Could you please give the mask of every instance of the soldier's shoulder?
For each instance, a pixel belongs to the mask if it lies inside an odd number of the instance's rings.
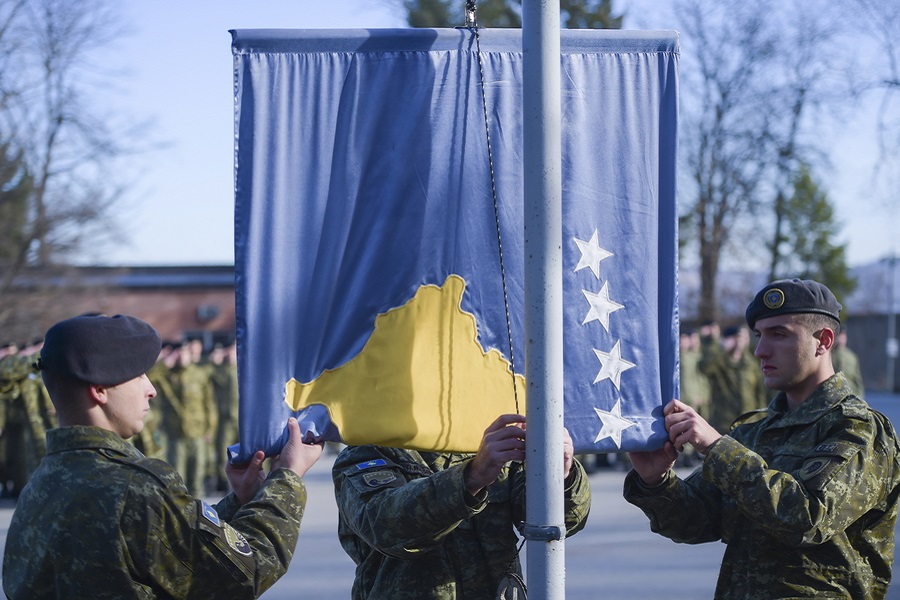
[[[169,488],[175,485],[181,484],[181,479],[175,468],[168,463],[161,460],[144,456],[139,456],[121,455],[118,454],[114,455],[109,455],[109,458],[129,469],[133,469],[133,476],[153,482],[165,488]]]
[[[345,469],[368,464],[381,464],[381,462],[387,462],[393,464],[399,457],[403,451],[374,445],[363,445],[359,446],[346,446],[339,454],[335,461],[333,469],[335,473],[343,472]]]
[[[845,396],[839,403],[842,415],[848,418],[865,421],[871,420],[874,414],[878,414],[866,402],[852,393]]]

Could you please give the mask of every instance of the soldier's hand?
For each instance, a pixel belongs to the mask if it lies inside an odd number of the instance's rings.
[[[464,476],[466,488],[473,496],[496,480],[505,464],[514,460],[525,460],[525,417],[517,414],[506,414],[499,417],[486,429],[479,448],[475,456],[465,467]]]
[[[295,418],[291,417],[288,422],[289,439],[278,456],[274,461],[272,467],[273,471],[280,468],[285,468],[293,471],[302,477],[319,458],[323,451],[324,443],[308,444],[303,444],[299,424]]]
[[[663,448],[651,451],[639,452],[629,452],[628,455],[634,469],[646,485],[651,486],[659,485],[663,480],[667,472],[674,466],[677,456],[677,452],[671,442],[666,441]]]
[[[686,404],[678,400],[672,400],[664,409],[665,422],[670,441],[678,452],[682,452],[685,444],[689,443],[701,454],[706,454],[710,448],[722,435],[697,414],[695,410]]]
[[[256,451],[249,462],[238,465],[227,462],[225,466],[225,473],[230,485],[236,496],[238,501],[241,506],[253,499],[265,479],[265,474],[263,470],[264,452]]]

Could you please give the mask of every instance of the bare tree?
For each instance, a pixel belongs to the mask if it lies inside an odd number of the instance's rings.
[[[880,156],[875,175],[876,179],[885,174],[889,177],[892,169],[895,174],[900,164],[900,111],[897,106],[900,101],[900,4],[894,0],[855,0],[854,4],[859,10],[853,15],[860,34],[873,42],[874,50],[866,63],[866,71],[862,77],[864,90],[870,93],[880,94],[877,128]],[[895,189],[897,182],[887,182],[888,189]],[[893,201],[897,203],[897,196],[893,195]]]
[[[439,27],[462,26],[465,21],[465,0],[391,0],[400,3],[407,14],[407,21],[411,27]],[[616,29],[621,28],[623,17],[613,15],[613,0],[560,0],[561,19],[566,28],[575,29]],[[484,27],[507,27],[518,28],[522,26],[521,13],[521,0],[478,0],[476,4],[478,25]]]
[[[701,0],[683,0],[675,6],[680,17],[683,42],[690,50],[682,53],[682,113],[680,134],[685,177],[681,197],[682,211],[681,228],[684,236],[698,255],[701,291],[698,310],[700,319],[718,319],[717,280],[722,256],[734,228],[739,221],[759,210],[762,204],[760,189],[772,158],[772,136],[766,133],[769,126],[768,99],[770,66],[775,57],[776,37],[766,16],[770,13],[766,2],[749,5],[739,2],[708,3]]]
[[[772,204],[773,232],[768,248],[770,252],[769,279],[775,279],[778,272],[783,271],[792,251],[785,229],[788,219],[789,194],[798,176],[808,171],[806,166],[822,162],[824,154],[815,144],[808,141],[807,137],[818,140],[819,125],[831,110],[844,103],[851,94],[850,78],[831,50],[841,32],[836,13],[819,3],[793,0],[781,6],[784,18],[779,19],[781,33],[772,70],[771,106],[767,134],[772,136],[774,154],[774,170],[771,174],[773,200]]]
[[[0,148],[0,172],[5,168],[10,178],[28,182],[24,211],[14,234],[0,238],[0,299],[8,319],[0,318],[0,328],[25,314],[16,314],[11,284],[24,268],[56,269],[71,262],[88,239],[91,246],[116,240],[113,209],[127,182],[122,162],[135,148],[137,126],[103,113],[95,99],[113,86],[113,78],[96,67],[93,60],[122,34],[116,2],[105,0],[0,0]],[[32,289],[25,296],[35,296]]]

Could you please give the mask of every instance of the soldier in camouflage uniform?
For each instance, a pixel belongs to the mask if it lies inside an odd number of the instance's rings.
[[[652,530],[678,542],[697,543],[720,540],[727,544],[714,597],[722,599],[823,598],[884,599],[890,582],[900,485],[900,444],[889,420],[854,395],[842,374],[834,372],[830,354],[839,326],[840,305],[826,287],[814,281],[793,279],[773,282],[761,290],[747,309],[746,320],[760,338],[756,351],[768,387],[780,391],[767,408],[743,420],[724,437],[684,404],[673,400],[664,409],[669,439],[661,450],[630,454],[634,470],[626,477],[624,497],[648,514]],[[703,465],[685,480],[679,479],[670,468],[687,442],[706,455]]]
[[[84,316],[64,321],[50,329],[40,360],[42,374],[58,412],[60,427],[47,433],[48,453],[19,499],[8,533],[3,564],[3,589],[10,599],[88,598],[257,598],[285,572],[295,549],[306,497],[302,476],[321,454],[322,447],[302,444],[297,420],[289,420],[289,439],[266,479],[262,472],[263,452],[257,452],[247,465],[229,465],[227,472],[234,491],[214,508],[189,495],[179,474],[165,462],[146,458],[124,440],[139,433],[155,391],[144,373],[155,363],[160,345],[159,335],[145,322],[129,317]]]
[[[701,373],[707,377],[710,390],[710,404],[708,410],[708,421],[720,433],[727,433],[734,421],[743,413],[767,406],[768,396],[758,364],[749,350],[749,331],[743,327],[731,327],[726,329],[719,340],[717,324],[703,326],[701,333],[701,352],[697,367]]]
[[[3,440],[5,447],[7,477],[12,483],[10,494],[14,496],[20,492],[45,453],[45,431],[54,424],[55,416],[47,410],[45,401],[46,393],[33,368],[36,357],[24,349],[17,354],[7,356],[0,360],[0,395],[5,406],[5,425],[3,433]]]
[[[339,514],[339,540],[357,566],[352,598],[403,600],[475,598],[495,598],[502,578],[509,572],[521,576],[513,527],[525,521],[524,434],[524,416],[503,414],[487,430],[476,455],[420,452],[374,446],[349,446],[337,458],[332,471]],[[570,439],[567,434],[564,453],[565,523],[567,536],[582,529],[587,519],[591,498],[589,481],[581,465],[574,458]]]
[[[213,464],[217,466],[225,463],[228,457],[227,447],[238,442],[238,425],[239,403],[236,343],[231,342],[228,346],[221,348],[216,348],[210,356],[210,361],[213,366],[212,380],[215,398],[218,409],[218,426],[214,448],[217,459]],[[224,490],[221,474],[217,470],[213,474],[219,490]]]
[[[699,371],[698,365],[700,358],[700,335],[695,329],[685,328],[680,334],[679,338],[680,360],[680,388],[681,400],[691,406],[703,416],[708,415],[710,400],[710,390],[708,378]]]
[[[202,495],[205,490],[205,481],[218,422],[218,411],[215,402],[209,368],[196,362],[191,343],[181,346],[179,363],[170,371],[170,380],[174,396],[171,403],[176,409],[178,419],[176,423],[174,439],[169,438],[169,459],[185,480],[191,493],[195,495]]]
[[[847,333],[843,329],[838,335],[832,354],[832,358],[835,371],[842,372],[847,379],[848,383],[853,391],[860,399],[864,399],[864,385],[860,367],[858,357],[851,349],[847,347]]]

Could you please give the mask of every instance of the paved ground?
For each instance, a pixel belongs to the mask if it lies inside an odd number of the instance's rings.
[[[633,600],[665,597],[671,600],[692,600],[712,597],[716,576],[724,547],[718,543],[695,546],[678,545],[651,533],[642,512],[622,500],[621,491],[624,471],[606,468],[590,476],[593,493],[592,511],[586,529],[566,542],[566,600],[594,600],[598,598]],[[348,598],[353,576],[353,565],[340,548],[335,534],[337,518],[330,477],[330,468],[333,458],[332,454],[323,458],[306,477],[309,494],[309,501],[294,562],[285,577],[263,596],[263,600],[296,600],[299,596],[320,600],[343,600]],[[868,399],[872,405],[889,416],[900,427],[900,395],[871,394]],[[4,545],[13,508],[11,504],[0,505],[0,536]],[[889,599],[900,600],[900,582],[890,589]]]

